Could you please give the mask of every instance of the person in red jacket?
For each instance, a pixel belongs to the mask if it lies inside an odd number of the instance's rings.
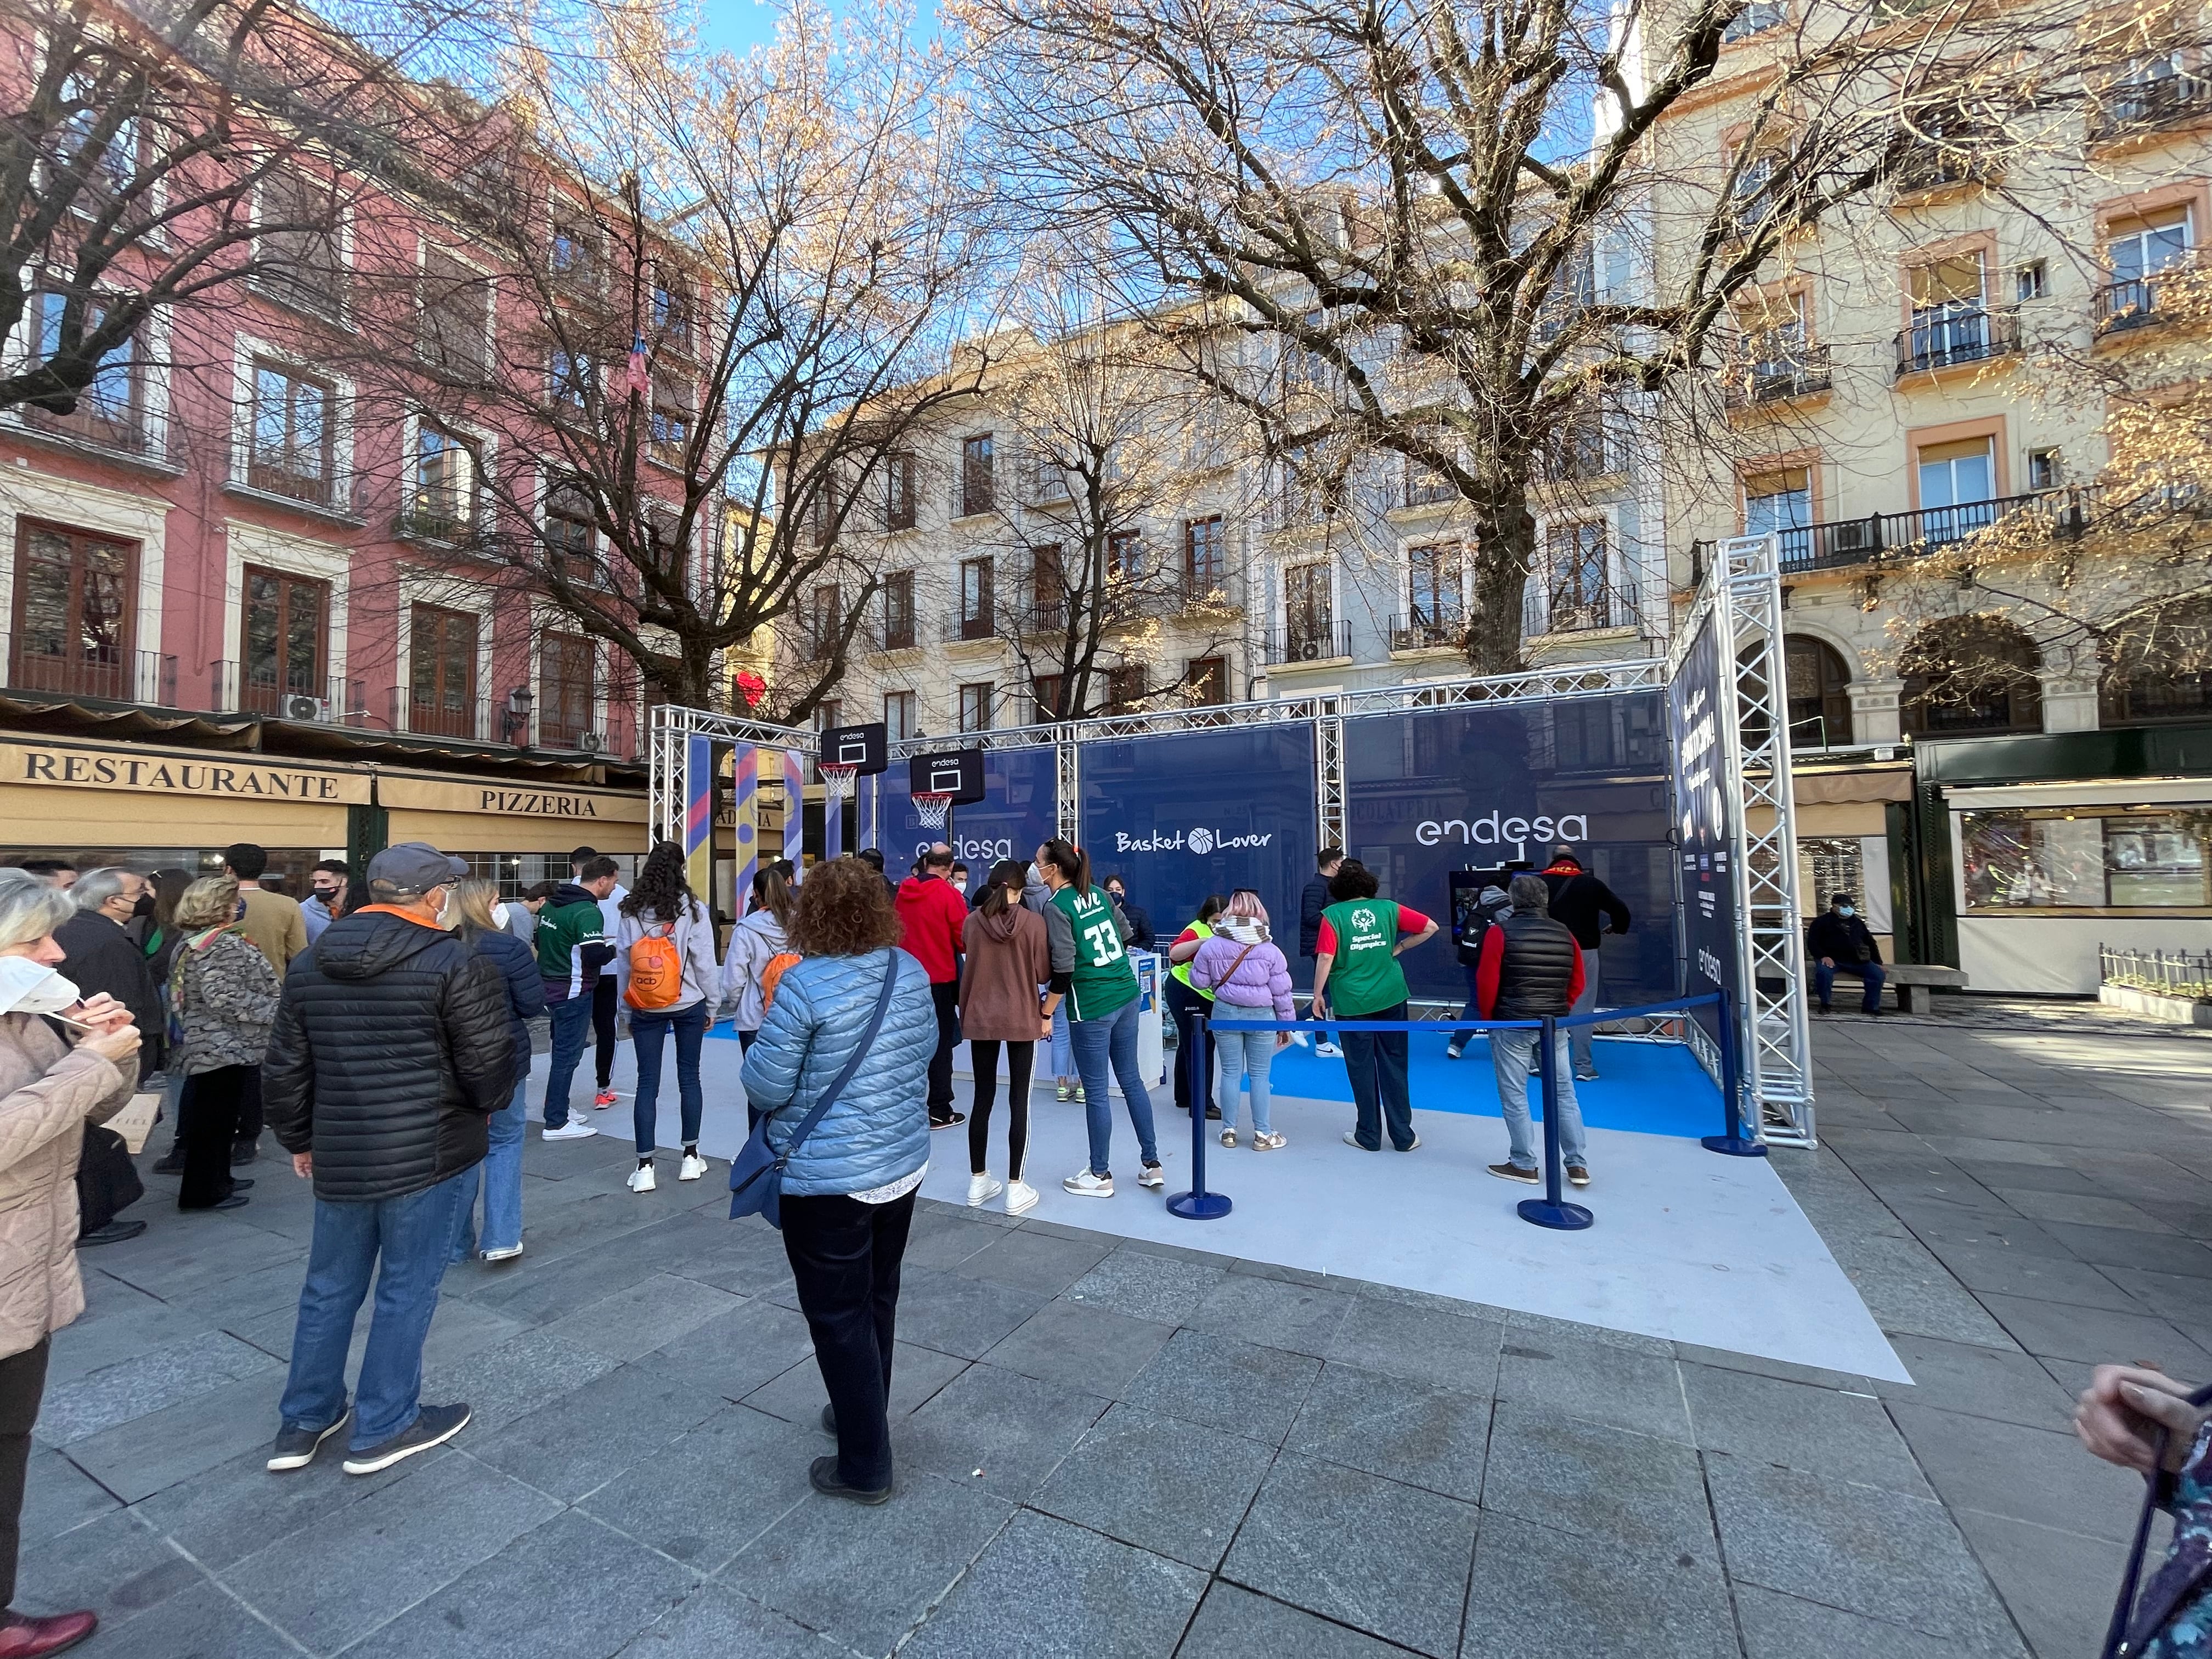
[[[1511,907],[1482,936],[1475,971],[1477,1011],[1483,1019],[1518,1021],[1565,1017],[1583,988],[1585,972],[1581,948],[1571,930],[1549,915],[1549,889],[1540,875],[1515,875],[1508,889]],[[1526,1092],[1541,1033],[1525,1030],[1494,1030],[1488,1033],[1495,1077],[1510,1145],[1508,1161],[1486,1167],[1498,1178],[1534,1184],[1542,1180]],[[1547,1113],[1557,1108],[1561,1158],[1569,1182],[1577,1188],[1589,1185],[1584,1130],[1569,1062],[1568,1033],[1557,1033],[1553,1076],[1559,1098],[1545,1102]]]
[[[965,1115],[953,1110],[952,1056],[959,1037],[957,1006],[959,980],[959,959],[969,910],[965,901],[950,880],[954,857],[948,846],[939,842],[927,850],[916,873],[901,883],[896,895],[896,910],[903,930],[902,947],[919,961],[928,975],[938,1023],[938,1043],[928,1069],[928,1114],[932,1129],[950,1127],[965,1122]]]

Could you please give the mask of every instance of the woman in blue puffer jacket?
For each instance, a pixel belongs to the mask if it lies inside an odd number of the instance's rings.
[[[918,1189],[928,1164],[927,1070],[938,1042],[936,1012],[926,970],[898,946],[902,929],[880,875],[859,860],[842,859],[817,866],[799,888],[788,938],[803,959],[783,973],[741,1074],[750,1105],[769,1115],[768,1139],[781,1150],[865,1037],[887,972],[896,979],[882,1026],[843,1093],[790,1157],[781,1182],[783,1239],[829,1398],[822,1424],[838,1438],[838,1455],[815,1459],[810,1475],[816,1490],[874,1504],[890,1498],[893,1481],[887,1412],[900,1268]]]

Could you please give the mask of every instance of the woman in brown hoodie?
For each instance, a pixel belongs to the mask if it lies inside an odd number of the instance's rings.
[[[1043,1013],[1039,988],[1050,978],[1049,939],[1045,922],[1021,903],[1025,872],[1021,864],[1007,859],[994,865],[985,896],[964,924],[963,947],[965,961],[959,1000],[960,1027],[970,1047],[975,1089],[968,1133],[972,1171],[968,1203],[979,1207],[1003,1189],[1008,1214],[1020,1214],[1037,1203],[1037,1192],[1024,1182],[1030,1077],[1036,1042],[1050,1036],[1051,1022]],[[1009,1177],[1004,1185],[989,1176],[987,1167],[989,1120],[995,1095],[1000,1044],[1006,1052],[1009,1092]]]

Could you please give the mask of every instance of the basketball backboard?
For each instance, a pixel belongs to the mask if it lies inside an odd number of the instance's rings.
[[[888,766],[888,744],[886,726],[881,722],[826,728],[820,733],[817,765],[852,765],[861,776],[883,773]]]
[[[915,757],[910,760],[909,792],[911,795],[936,794],[949,795],[954,806],[982,801],[986,796],[984,753],[980,748],[939,751]]]

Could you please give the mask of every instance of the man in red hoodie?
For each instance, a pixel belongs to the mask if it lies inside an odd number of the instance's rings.
[[[932,1129],[950,1127],[964,1122],[966,1115],[953,1111],[952,1057],[959,1036],[957,1007],[960,954],[968,913],[966,902],[949,880],[954,857],[948,846],[939,843],[929,848],[918,872],[902,882],[896,895],[896,908],[903,930],[902,947],[921,963],[929,977],[938,1023],[938,1044],[929,1068],[927,1105]]]

